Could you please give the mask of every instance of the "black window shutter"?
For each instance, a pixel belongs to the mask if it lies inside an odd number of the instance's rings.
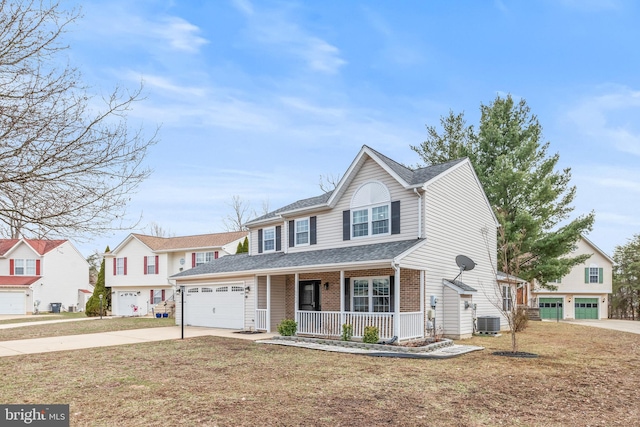
[[[281,251],[281,226],[277,226],[275,227],[275,231],[276,237],[275,235],[276,243],[275,241],[276,247],[276,251]]]
[[[292,220],[290,221],[289,222],[289,247],[294,247],[295,245],[295,222],[296,221]]]
[[[394,312],[395,310],[395,283],[395,276],[391,276],[389,277],[390,281],[390,312]]]
[[[343,240],[350,240],[351,231],[350,220],[350,210],[346,210],[344,211],[343,212]]]
[[[316,216],[312,216],[311,218],[310,216],[310,244],[313,245],[317,244],[317,218]]]
[[[258,253],[262,253],[263,251],[263,231],[264,230],[260,229],[258,231]]]
[[[345,278],[344,281],[344,287],[345,291],[344,300],[345,311],[351,311],[350,308],[350,278]]]
[[[391,234],[400,234],[400,201],[395,201],[391,203]]]

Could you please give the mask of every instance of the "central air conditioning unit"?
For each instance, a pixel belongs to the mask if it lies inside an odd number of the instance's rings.
[[[500,331],[500,317],[488,316],[477,316],[477,332],[481,334],[498,334]]]

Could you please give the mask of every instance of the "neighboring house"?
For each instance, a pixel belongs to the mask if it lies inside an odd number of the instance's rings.
[[[461,159],[438,165],[412,170],[364,145],[334,190],[319,196],[301,200],[269,213],[246,224],[250,231],[250,252],[229,256],[172,276],[184,292],[177,299],[176,321],[191,325],[252,330],[274,331],[284,318],[296,319],[299,334],[339,337],[344,323],[353,325],[354,337],[361,337],[366,325],[378,326],[381,339],[397,338],[405,340],[424,337],[434,326],[428,314],[435,313],[435,329],[455,339],[472,336],[474,316],[500,316],[499,312],[489,299],[495,294],[496,230],[498,224],[469,159]],[[461,273],[455,256],[463,254],[478,264],[473,270]],[[432,297],[436,298],[435,311],[431,311]],[[184,300],[184,313],[179,312]]]
[[[568,275],[549,283],[556,286],[558,290],[552,291],[534,285],[531,294],[540,309],[540,318],[545,319],[604,319],[608,317],[608,296],[612,291],[612,282],[613,260],[593,243],[583,236],[577,243],[575,248],[569,255],[573,257],[585,254],[591,254],[590,258],[583,263],[574,267]]]
[[[112,314],[119,316],[142,316],[152,312],[155,307],[162,309],[167,301],[173,301],[173,285],[169,280],[169,276],[206,263],[229,254],[235,254],[239,242],[243,242],[248,233],[243,231],[166,238],[139,234],[131,234],[113,250],[105,254],[105,285],[112,288]]]
[[[78,290],[77,301],[77,305],[76,307],[77,311],[85,311],[86,305],[90,297],[92,296],[93,292],[93,286],[89,286],[89,289],[80,289]]]
[[[86,260],[68,240],[41,240],[40,239],[0,239],[0,314],[27,314],[51,311],[56,308],[70,311],[76,308],[78,290],[89,287],[89,265]]]

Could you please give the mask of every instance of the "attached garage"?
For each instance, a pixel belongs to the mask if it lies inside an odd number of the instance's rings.
[[[5,291],[0,294],[0,314],[26,314],[26,295],[24,291],[17,291],[13,292],[9,291]]]
[[[539,298],[539,307],[540,315],[541,319],[563,319],[563,298]]]
[[[184,317],[186,325],[235,329],[244,329],[244,286],[241,284],[217,284],[212,285],[187,286],[185,289],[184,300]]]
[[[599,298],[575,298],[574,302],[575,314],[575,319],[599,319],[598,306]]]
[[[120,316],[136,316],[140,315],[138,303],[137,292],[135,291],[117,291],[117,301],[116,306],[115,315]]]

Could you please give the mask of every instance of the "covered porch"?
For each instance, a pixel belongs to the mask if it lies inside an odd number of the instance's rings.
[[[424,338],[428,326],[425,319],[424,270],[402,268],[385,263],[387,265],[373,265],[368,268],[359,268],[324,271],[303,271],[290,274],[257,276],[255,282],[257,286],[257,300],[255,318],[255,326],[258,331],[275,332],[279,323],[285,319],[294,319],[297,324],[297,334],[316,337],[340,338],[344,324],[351,324],[354,338],[361,339],[367,326],[374,326],[378,328],[380,339],[387,341],[395,337],[399,341]]]

